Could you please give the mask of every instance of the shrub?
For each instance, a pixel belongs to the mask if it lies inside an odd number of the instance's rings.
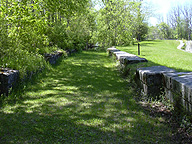
[[[19,70],[21,78],[23,78],[26,74],[26,72],[31,71],[35,72],[40,69],[47,66],[47,65],[46,61],[45,61],[43,56],[37,53],[33,53],[26,50],[23,50],[18,48],[16,49],[8,49],[6,53],[6,55],[2,60],[2,67],[8,67],[14,69]]]

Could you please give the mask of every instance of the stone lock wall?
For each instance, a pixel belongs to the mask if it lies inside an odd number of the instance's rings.
[[[162,84],[163,82],[162,76],[163,78],[163,73],[171,72],[175,72],[175,70],[168,68],[164,66],[155,66],[151,67],[137,68],[136,73],[137,83],[140,84],[141,88],[142,88],[145,95],[150,95],[155,98],[155,97],[160,95],[164,87],[163,86]]]
[[[136,77],[142,86],[144,93],[144,94],[148,95],[157,96],[161,95],[161,92],[164,92],[166,97],[173,103],[178,106],[181,105],[184,109],[184,110],[188,112],[192,112],[192,72],[176,72],[175,70],[162,66],[156,66],[152,67],[148,67],[142,68],[137,69],[137,73]]]
[[[19,72],[18,70],[14,70],[6,68],[0,68],[0,95],[3,94],[8,96],[9,89],[15,86],[16,83],[19,78]]]
[[[147,61],[145,58],[141,58],[135,55],[127,53],[128,52],[121,51],[115,48],[108,48],[107,51],[111,57],[113,54],[119,62],[120,60],[120,64],[121,64],[125,66],[131,64],[133,64],[143,62],[147,62]]]
[[[63,52],[59,51],[57,51],[52,54],[45,54],[44,56],[45,60],[49,62],[51,64],[56,64],[57,59],[63,55]]]
[[[192,72],[176,72],[174,73],[167,73],[163,74],[164,85],[167,98],[172,102],[175,103],[179,101],[179,102],[183,107],[186,111],[192,112]]]
[[[181,110],[182,108],[186,111],[191,113],[192,111],[192,72],[177,72],[173,69],[168,68],[164,66],[154,66],[152,67],[148,67],[138,68],[136,71],[136,82],[142,89],[143,94],[151,96],[155,98],[161,95],[162,93],[163,92],[167,98],[168,99],[177,106],[177,104],[181,105]],[[138,56],[121,51],[113,47],[114,48],[108,48],[107,50],[110,56],[114,55],[121,65],[125,67],[126,65],[143,62],[147,62],[147,60],[143,58],[138,57]]]

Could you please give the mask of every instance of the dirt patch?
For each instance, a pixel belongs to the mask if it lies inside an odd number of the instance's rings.
[[[144,109],[150,113],[150,116],[155,117],[162,117],[162,119],[160,119],[160,121],[168,125],[172,130],[172,134],[171,138],[174,143],[177,144],[187,144],[192,143],[192,124],[190,120],[185,116],[179,116],[172,110],[171,110],[166,106],[162,103],[158,102],[159,103],[144,102],[140,102],[140,103]]]

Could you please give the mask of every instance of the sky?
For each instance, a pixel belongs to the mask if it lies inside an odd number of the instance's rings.
[[[192,0],[143,0],[143,3],[147,4],[149,7],[149,9],[153,9],[152,10],[151,14],[152,13],[149,17],[149,25],[155,26],[155,25],[159,23],[158,16],[163,16],[165,23],[167,18],[168,17],[166,17],[168,13],[172,8],[173,7],[177,6],[178,5],[183,5],[188,4],[192,5]],[[102,0],[92,0],[99,3]],[[98,10],[100,6],[98,5],[96,7]]]
[[[179,5],[191,4],[192,6],[192,0],[144,0],[142,1],[148,4],[153,8],[153,12],[151,12],[155,15],[153,17],[152,15],[149,19],[150,26],[151,25],[156,25],[158,23],[158,19],[157,15],[160,15],[164,17],[164,21],[166,20],[166,16],[171,8],[176,6]]]

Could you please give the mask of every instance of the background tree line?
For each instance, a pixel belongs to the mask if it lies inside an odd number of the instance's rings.
[[[0,67],[7,67],[19,70],[23,75],[28,71],[35,71],[47,65],[43,57],[45,53],[50,53],[58,49],[63,50],[77,49],[75,50],[87,49],[89,46],[97,44],[103,47],[115,45],[129,45],[133,43],[137,40],[141,40],[145,38],[147,33],[147,25],[145,22],[145,15],[142,9],[142,1],[130,0],[104,0],[100,1],[100,8],[96,11],[94,1],[88,0],[65,0],[67,1],[59,0],[0,0],[0,55],[1,59],[0,63]]]
[[[61,49],[65,50],[72,49],[80,49],[85,46],[87,41],[89,41],[92,29],[94,26],[94,15],[93,10],[89,9],[90,4],[88,0],[72,0],[68,1],[56,0],[1,0],[0,3],[0,55],[1,59],[0,63],[0,67],[7,67],[19,70],[23,76],[27,71],[35,71],[47,65],[43,57],[44,53],[50,53],[56,50]]]
[[[97,41],[100,45],[104,46],[129,45],[133,43],[137,40],[139,41],[145,38],[146,37],[148,28],[147,23],[145,23],[146,17],[145,13],[142,10],[142,1],[140,0],[139,1],[133,0],[102,0],[102,5],[103,5],[98,12],[98,14],[96,18],[97,24],[97,29],[96,33]]]
[[[175,7],[172,8],[169,12],[167,16],[167,21],[163,20],[163,17],[159,17],[159,24],[158,24],[155,26],[150,27],[149,30],[148,38],[153,39],[182,39],[191,40],[192,28],[192,6],[190,3],[189,5],[185,5],[183,6],[179,5]]]

